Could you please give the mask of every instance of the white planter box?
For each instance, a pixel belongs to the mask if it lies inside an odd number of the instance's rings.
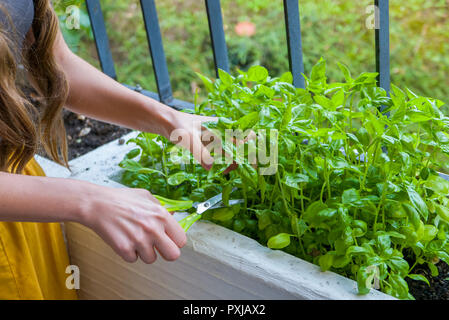
[[[255,241],[232,231],[206,221],[199,221],[188,231],[188,243],[182,250],[182,256],[175,262],[166,262],[160,256],[155,264],[147,265],[139,261],[132,264],[124,261],[92,231],[81,225],[74,223],[66,223],[66,232],[71,263],[79,267],[81,277],[79,294],[81,299],[383,299],[394,299],[374,289],[367,295],[358,295],[356,282],[331,272],[321,272],[319,267],[283,252],[266,248]],[[118,164],[126,153],[135,146],[119,145],[117,140],[70,162],[72,169],[71,178],[86,180],[94,183],[116,187],[123,187],[114,180],[121,174]],[[43,163],[48,175],[63,175],[57,167]],[[123,138],[127,140],[136,133],[131,133]],[[183,214],[178,214],[174,216],[181,219]]]

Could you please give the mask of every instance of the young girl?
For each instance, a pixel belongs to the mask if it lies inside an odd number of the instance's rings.
[[[146,263],[153,263],[157,257],[155,248],[165,260],[176,260],[180,255],[180,249],[186,242],[186,235],[177,222],[148,191],[140,189],[119,189],[104,187],[81,181],[45,177],[43,172],[33,157],[39,147],[43,148],[54,161],[67,166],[67,146],[61,111],[63,107],[94,118],[142,131],[157,133],[168,138],[173,130],[180,129],[188,136],[179,143],[189,149],[205,168],[209,170],[213,160],[201,141],[201,122],[212,119],[178,112],[156,101],[126,88],[105,75],[71,52],[59,32],[58,20],[49,0],[1,0],[0,5],[0,299],[76,299],[76,293],[65,286],[69,262],[59,222],[74,221],[85,225],[92,229],[126,261],[133,262],[139,258]],[[38,103],[33,105],[27,100],[18,79],[23,77],[38,95]]]

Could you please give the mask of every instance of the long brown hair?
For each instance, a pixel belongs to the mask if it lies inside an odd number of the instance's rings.
[[[52,8],[49,0],[34,0],[35,13],[32,28],[32,34],[34,41],[25,49],[21,59],[30,84],[39,97],[37,105],[30,103],[18,82],[18,63],[16,45],[7,30],[0,25],[0,171],[10,171],[19,174],[41,146],[53,160],[68,167],[66,134],[62,117],[62,109],[68,93],[68,86],[66,78],[63,72],[57,64],[53,53],[53,49],[59,28],[58,18]]]

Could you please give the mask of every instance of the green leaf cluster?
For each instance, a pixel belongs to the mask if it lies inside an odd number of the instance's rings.
[[[438,272],[434,263],[440,259],[449,263],[449,211],[448,206],[449,182],[439,176],[437,170],[449,155],[449,119],[441,110],[443,102],[392,86],[390,96],[377,85],[377,73],[363,73],[354,78],[346,66],[340,64],[343,82],[327,83],[326,62],[321,58],[306,78],[306,90],[292,86],[292,75],[288,72],[279,77],[271,77],[265,68],[257,65],[234,76],[221,70],[219,79],[213,80],[200,76],[209,92],[207,100],[194,107],[197,114],[219,117],[219,121],[205,125],[223,138],[227,129],[251,130],[258,133],[261,128],[268,133],[258,135],[267,151],[278,151],[276,170],[268,175],[261,173],[267,164],[260,159],[255,163],[249,162],[251,152],[260,151],[261,146],[251,139],[245,139],[243,157],[235,144],[223,145],[225,151],[233,156],[239,168],[223,176],[227,164],[215,164],[208,173],[188,155],[189,164],[176,164],[167,160],[174,145],[162,137],[144,133],[129,141],[138,147],[127,155],[120,165],[126,170],[123,176],[123,182],[132,187],[146,188],[154,193],[176,200],[203,201],[223,191],[226,202],[229,198],[244,198],[245,204],[206,212],[203,217],[250,237],[273,249],[280,249],[320,266],[323,271],[330,270],[356,280],[361,295],[378,285],[379,289],[400,299],[412,299],[405,278],[428,282],[424,276],[412,272],[417,265],[428,264],[434,275]],[[229,194],[235,186],[239,191]]]

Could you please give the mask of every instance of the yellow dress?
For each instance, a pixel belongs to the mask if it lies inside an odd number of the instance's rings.
[[[47,299],[56,300],[77,299],[76,290],[71,290],[66,287],[66,279],[71,275],[65,273],[67,268],[70,264],[60,225],[59,223],[0,222],[0,299],[15,299],[38,300]],[[24,175],[45,176],[44,172],[37,162],[33,159],[25,168]]]

